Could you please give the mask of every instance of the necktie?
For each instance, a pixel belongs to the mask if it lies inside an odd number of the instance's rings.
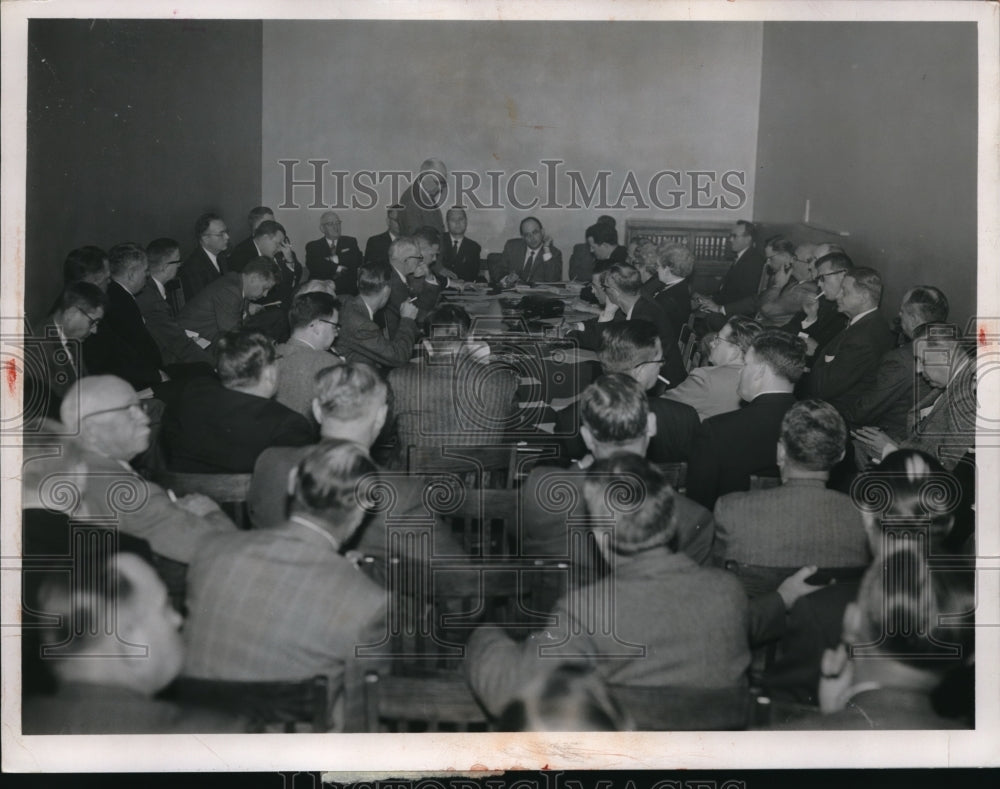
[[[457,257],[461,241],[459,240],[461,239],[456,239],[454,240],[453,241],[454,247],[453,251],[455,256]]]
[[[525,280],[529,280],[531,275],[537,252],[537,250],[531,250],[527,259],[524,265],[524,273],[523,277]]]

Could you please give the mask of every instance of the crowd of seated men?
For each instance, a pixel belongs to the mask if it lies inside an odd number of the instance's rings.
[[[227,223],[214,213],[197,218],[193,253],[172,239],[75,249],[66,258],[64,290],[26,348],[24,501],[24,611],[64,616],[24,639],[25,733],[245,731],[245,719],[170,696],[176,678],[225,681],[330,680],[329,731],[356,729],[348,708],[360,670],[391,675],[407,661],[392,652],[390,618],[420,607],[394,609],[400,563],[425,568],[431,596],[446,595],[448,580],[431,572],[437,556],[474,567],[490,537],[471,542],[435,497],[443,480],[473,497],[484,478],[422,469],[413,448],[527,447],[518,468],[500,485],[516,502],[517,524],[500,538],[509,559],[533,561],[531,610],[551,616],[543,627],[485,622],[458,635],[465,658],[449,670],[499,728],[629,728],[646,719],[628,690],[761,693],[790,705],[764,725],[786,728],[951,728],[971,726],[972,629],[951,625],[972,610],[972,584],[957,557],[974,555],[976,350],[948,320],[948,299],[937,287],[907,282],[895,332],[880,312],[884,277],[835,246],[773,236],[758,245],[753,224],[738,221],[729,237],[734,262],[712,293],[692,292],[693,255],[682,244],[620,243],[614,220],[602,216],[574,247],[565,272],[584,287],[576,306],[594,315],[564,337],[596,352],[599,368],[552,416],[556,429],[524,439],[519,372],[472,331],[471,317],[450,295],[480,279],[501,286],[563,279],[562,253],[533,216],[488,264],[461,208],[431,213],[410,192],[387,212],[387,230],[360,246],[327,211],[300,264],[284,229],[265,206],[249,212],[249,236],[230,250]],[[202,493],[176,494],[168,481],[184,475],[244,475],[245,529]],[[705,365],[687,370],[677,339],[688,326],[706,346]],[[86,588],[75,588],[45,558],[61,554],[90,569]],[[117,635],[94,625],[115,608]],[[148,645],[147,659],[136,661],[123,644]],[[941,556],[953,558],[948,572],[931,571]],[[904,614],[918,624],[904,631],[893,624]],[[74,540],[81,527],[101,538]]]

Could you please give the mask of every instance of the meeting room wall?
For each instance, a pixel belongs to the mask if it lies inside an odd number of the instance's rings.
[[[337,203],[345,234],[357,236],[362,248],[368,236],[385,231],[385,211],[391,192],[389,179],[381,183],[375,209],[351,208],[352,197],[364,204],[372,201],[351,185],[358,170],[414,172],[425,157],[439,156],[451,170],[475,171],[485,182],[477,192],[483,204],[503,203],[502,209],[470,208],[468,236],[482,243],[485,251],[500,251],[505,239],[516,236],[520,219],[535,213],[566,256],[600,213],[615,216],[622,231],[626,217],[722,220],[752,216],[762,37],[761,23],[265,21],[263,35],[263,151],[261,170],[264,203],[274,207],[300,252],[307,240],[318,237],[321,206]],[[607,206],[616,206],[630,171],[650,210],[639,210],[627,196],[619,208],[589,207],[577,191],[579,208],[570,208],[569,170],[579,171],[584,185],[590,188],[600,170],[610,170]],[[563,206],[517,210],[506,199],[491,200],[490,170],[500,172],[501,193],[516,170],[539,174],[536,188],[525,175],[518,179],[517,199]],[[650,179],[663,169],[680,172],[680,190],[670,175],[660,179],[656,198],[668,209],[658,209],[648,196]],[[284,180],[311,181],[316,173],[309,160],[322,161],[321,195],[313,185],[297,186],[289,199]],[[347,190],[338,193],[332,170],[342,171]],[[542,165],[542,160],[561,160],[563,165]],[[696,170],[716,175],[692,176]],[[687,192],[671,198],[670,190]]]
[[[73,248],[90,243],[104,248],[131,239],[144,245],[155,237],[168,236],[180,241],[185,254],[194,247],[193,224],[200,212],[217,210],[229,221],[234,243],[246,235],[245,212],[260,196],[261,28],[260,21],[86,20],[32,20],[29,26],[26,272],[26,313],[33,322],[41,319],[60,291],[64,256]]]
[[[764,25],[755,209],[758,220],[775,227],[804,220],[806,199],[810,202],[810,224],[823,229],[850,232],[844,238],[797,224],[783,226],[795,240],[840,241],[858,265],[872,266],[884,276],[883,310],[887,317],[896,316],[903,292],[915,283],[939,286],[951,300],[951,319],[962,325],[975,313],[977,285],[977,33],[974,25],[962,23],[772,23]]]

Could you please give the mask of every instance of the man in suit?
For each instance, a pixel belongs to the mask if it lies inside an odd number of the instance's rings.
[[[392,280],[398,276],[388,265],[364,265],[359,271],[358,282],[359,296],[344,298],[340,312],[341,329],[336,344],[336,351],[348,361],[362,361],[384,368],[398,367],[409,362],[418,333],[416,322],[418,307],[408,299],[399,305],[399,318],[394,330],[383,329],[376,321],[376,315],[388,305],[392,288]],[[402,239],[394,243],[394,249],[399,245],[415,253],[417,248],[410,242]]]
[[[179,391],[168,403],[163,422],[163,440],[170,468],[175,471],[198,473],[250,473],[259,454],[270,446],[301,446],[315,441],[315,432],[306,417],[274,401],[279,375],[274,344],[260,333],[232,332],[221,337],[215,345],[219,381],[209,378],[195,378],[180,384]]]
[[[466,237],[467,215],[463,208],[453,207],[446,213],[447,232],[444,236],[441,251],[441,262],[443,267],[454,273],[464,281],[473,282],[479,277],[482,254],[481,245]]]
[[[825,488],[832,469],[844,456],[847,432],[843,419],[830,404],[817,400],[805,400],[792,405],[782,420],[777,447],[777,461],[782,483],[780,487],[755,491],[730,493],[719,498],[715,506],[716,536],[713,550],[717,564],[736,573],[751,598],[776,590],[782,581],[803,565],[846,571],[847,577],[859,577],[870,561],[868,540],[859,511],[849,495]]]
[[[809,288],[808,294],[814,305],[806,312],[805,308],[797,313],[783,328],[802,337],[806,341],[808,358],[810,363],[822,348],[843,330],[847,323],[847,317],[838,310],[836,302],[846,274],[855,267],[850,257],[835,245],[824,244],[816,248],[821,251],[836,247],[814,260],[815,281],[812,285],[804,280],[799,287],[805,286]],[[811,288],[819,285],[819,297],[811,293]]]
[[[357,271],[363,262],[356,238],[351,236],[341,235],[341,220],[335,212],[327,211],[322,214],[320,226],[323,237],[306,243],[306,264],[310,278],[331,280],[335,282],[338,295],[357,295]]]
[[[656,419],[657,429],[649,441],[646,457],[652,462],[686,462],[689,458],[694,438],[699,422],[697,412],[689,405],[653,396],[649,393],[656,387],[663,353],[660,339],[655,327],[647,321],[624,321],[610,324],[605,328],[599,353],[599,359],[603,374],[621,373],[637,381],[647,395],[648,407]],[[562,440],[562,451],[568,459],[578,460],[586,455],[586,446],[579,429],[579,413],[575,403],[557,413],[555,434],[570,436]]]
[[[521,688],[525,677],[541,674],[563,662],[577,662],[593,668],[604,682],[632,686],[670,686],[697,689],[745,687],[750,658],[748,604],[738,581],[720,569],[699,566],[679,550],[674,510],[676,495],[661,473],[635,453],[621,453],[593,464],[583,488],[593,538],[612,571],[579,587],[571,586],[554,608],[554,625],[530,634],[524,642],[515,642],[499,627],[479,627],[469,639],[465,668],[472,689],[489,712],[497,715]],[[627,507],[616,508],[617,498],[607,496],[610,481],[630,491]],[[652,601],[676,601],[650,611]]]
[[[803,340],[778,330],[764,330],[754,339],[745,355],[745,362],[738,379],[738,395],[747,404],[735,411],[718,415],[702,422],[696,436],[689,466],[687,490],[689,497],[709,508],[713,507],[719,496],[732,492],[749,489],[751,475],[777,476],[777,442],[783,417],[796,400],[792,390],[804,371],[805,347]]]
[[[84,352],[90,373],[115,375],[126,380],[137,390],[148,388],[167,379],[162,370],[163,363],[159,348],[147,329],[135,296],[146,287],[148,264],[144,249],[131,241],[113,247],[109,252],[112,280],[107,287],[108,308],[100,328],[84,345]]]
[[[179,246],[173,239],[159,238],[147,245],[146,254],[149,265],[149,274],[146,286],[134,296],[146,327],[160,351],[166,371],[173,377],[198,369],[210,371],[214,368],[214,360],[206,349],[210,343],[203,338],[189,336],[178,322],[172,306],[167,297],[167,286],[177,275],[182,263]],[[198,364],[198,368],[187,367]]]
[[[877,272],[868,268],[854,268],[844,274],[842,286],[836,298],[839,311],[848,317],[848,326],[822,348],[804,384],[804,391],[809,396],[827,401],[843,413],[862,394],[874,386],[880,359],[894,344],[893,335],[879,313],[878,308],[882,292],[882,282]]]
[[[912,341],[927,323],[942,323],[947,320],[949,307],[946,296],[936,288],[928,286],[916,286],[904,294],[899,314],[901,329],[907,341],[885,353],[879,362],[874,385],[846,406],[843,414],[850,430],[865,426],[877,426],[895,440],[903,440],[908,434],[907,418],[914,404],[923,400],[929,393],[929,386],[923,378],[916,375]]]
[[[400,235],[407,236],[411,235],[419,228],[425,226],[431,227],[443,234],[445,229],[440,208],[447,197],[447,186],[448,170],[443,162],[436,158],[428,158],[421,164],[419,172],[402,196],[401,203],[403,209],[399,217]]]
[[[490,272],[491,280],[509,286],[519,282],[556,282],[562,278],[562,252],[552,244],[552,240],[545,232],[540,221],[534,217],[527,217],[521,221],[519,228],[520,238],[511,239],[506,242],[495,270]]]
[[[246,264],[262,254],[254,242],[254,235],[257,228],[263,221],[274,221],[275,217],[272,209],[265,206],[257,206],[248,213],[248,222],[250,234],[247,238],[243,240],[232,249],[227,260],[227,267],[229,271],[242,271]]]
[[[311,419],[316,374],[326,368],[341,362],[340,358],[329,352],[339,333],[339,301],[334,297],[322,292],[309,292],[295,298],[289,316],[291,334],[289,342],[277,345],[278,361],[278,387],[276,395],[277,402]]]
[[[447,279],[440,278],[428,268],[433,262],[433,250],[428,250],[426,241],[422,243],[415,237],[402,237],[393,243],[389,250],[390,277],[390,294],[380,317],[390,336],[394,336],[399,325],[401,316],[401,306],[406,302],[412,302],[418,309],[417,320],[421,322],[436,307],[442,288],[449,283]]]
[[[712,297],[696,295],[699,310],[703,313],[709,328],[715,332],[723,325],[728,316],[739,314],[751,317],[757,312],[757,296],[760,288],[765,259],[754,244],[754,224],[740,219],[733,227],[728,238],[730,247],[735,256],[734,262],[723,277],[720,286]]]
[[[585,323],[578,339],[582,347],[593,349],[599,348],[601,344],[601,334],[605,326],[612,322],[623,321],[646,321],[655,325],[663,353],[659,374],[666,380],[667,388],[677,386],[688,376],[679,350],[676,331],[662,309],[652,300],[641,294],[642,281],[638,270],[632,266],[624,264],[615,264],[601,274],[601,283],[607,301],[600,316]]]
[[[372,236],[367,241],[364,256],[364,262],[368,264],[373,263],[389,263],[389,250],[392,243],[402,235],[400,228],[400,219],[404,208],[399,204],[394,204],[387,209],[386,219],[387,228],[385,232]]]
[[[111,277],[110,266],[107,254],[101,249],[95,246],[84,246],[73,250],[68,254],[64,262],[64,282],[66,286],[78,282],[87,282],[95,285],[105,292]]]
[[[180,277],[185,301],[189,301],[207,285],[220,277],[228,271],[225,254],[229,240],[229,234],[224,219],[213,213],[205,213],[196,220],[195,233],[199,246],[186,258]]]
[[[574,244],[570,258],[568,275],[570,280],[582,282],[589,282],[595,272],[596,259],[588,239],[583,243]],[[616,229],[616,223],[613,217],[602,215],[597,218],[597,224],[608,224],[612,229]],[[611,260],[611,263],[618,262],[627,262],[623,256],[620,260]],[[615,243],[617,244],[617,230]],[[589,229],[587,235],[589,236]]]
[[[683,244],[670,244],[655,248],[655,277],[662,286],[653,297],[655,302],[663,309],[677,332],[687,323],[691,312],[691,293],[689,285],[689,279],[693,271],[695,259],[693,253]]]
[[[273,262],[278,276],[274,285],[268,292],[262,309],[248,318],[243,328],[262,332],[276,341],[282,342],[288,338],[288,326],[287,317],[293,295],[301,284],[309,278],[308,272],[297,259],[285,230],[281,224],[272,220],[263,220],[254,231],[253,243],[260,256],[268,258]]]
[[[251,302],[262,297],[279,281],[274,261],[262,257],[248,263],[241,273],[231,272],[211,283],[184,306],[177,320],[183,328],[197,334],[210,342],[214,342],[224,333],[242,328],[246,317],[257,314],[262,309],[260,305]]]

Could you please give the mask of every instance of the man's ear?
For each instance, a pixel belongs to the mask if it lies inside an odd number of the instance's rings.
[[[651,439],[657,434],[658,427],[657,422],[656,414],[650,411],[647,416],[646,436]]]
[[[286,494],[289,496],[294,495],[296,478],[297,466],[293,466],[289,471],[287,475],[286,488]]]
[[[777,442],[776,457],[778,466],[780,467],[784,465],[787,458],[787,451],[783,442],[780,438]]]
[[[860,643],[863,637],[862,629],[863,617],[861,609],[856,602],[851,601],[847,606],[844,613],[842,628],[842,640],[848,644],[853,644]]]
[[[377,408],[373,428],[373,439],[380,433],[386,421],[388,413],[388,403],[384,403]]]
[[[318,424],[322,425],[323,412],[318,398],[313,398],[311,405],[311,411]]]

